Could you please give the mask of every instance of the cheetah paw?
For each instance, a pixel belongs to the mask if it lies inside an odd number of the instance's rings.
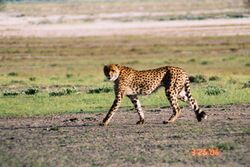
[[[144,124],[144,120],[140,120],[135,124],[139,125],[140,124]]]
[[[163,121],[163,124],[168,124],[170,122],[168,121]]]
[[[167,124],[172,123],[174,122],[169,120],[167,121],[163,121],[163,124]]]
[[[107,126],[107,123],[105,123],[101,122],[100,124],[99,122],[99,126]]]

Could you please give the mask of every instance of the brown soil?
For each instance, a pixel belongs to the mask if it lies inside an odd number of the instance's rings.
[[[238,166],[246,166],[250,164],[250,104],[243,105],[209,106],[203,108],[209,115],[208,120],[200,123],[197,122],[192,111],[188,108],[183,108],[181,117],[173,124],[163,125],[162,121],[170,116],[171,112],[171,108],[150,109],[146,110],[146,124],[142,125],[134,125],[138,118],[137,114],[133,111],[129,111],[122,109],[116,113],[109,127],[101,127],[97,125],[104,118],[104,114],[76,114],[45,117],[23,118],[0,118],[0,166],[170,166]],[[192,149],[208,149],[210,148],[218,148],[220,152],[218,156],[206,155],[202,156],[196,155],[192,156]]]

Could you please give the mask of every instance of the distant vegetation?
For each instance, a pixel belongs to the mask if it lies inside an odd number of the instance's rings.
[[[177,20],[201,20],[211,18],[240,18],[249,17],[250,12],[249,9],[249,1],[243,0],[211,0],[207,1],[195,0],[189,0],[189,4],[184,0],[165,0],[167,1],[159,0],[5,0],[8,4],[7,6],[3,5],[2,6],[6,12],[10,11],[14,11],[17,13],[17,17],[31,16],[40,16],[44,17],[52,15],[88,15],[78,20],[73,19],[70,23],[73,21],[78,22],[88,22],[96,20],[108,20],[124,22],[133,21],[143,21],[152,20],[156,21]],[[45,19],[40,24],[49,24],[52,22]],[[62,17],[57,21],[61,23],[66,19]],[[130,13],[130,16],[125,14]],[[107,16],[100,16],[104,14]]]
[[[4,10],[5,6],[6,8],[5,0],[0,0],[0,11]]]

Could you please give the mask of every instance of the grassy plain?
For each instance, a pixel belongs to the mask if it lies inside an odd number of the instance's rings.
[[[250,36],[216,37],[178,37],[176,38],[148,36],[120,36],[98,37],[66,38],[1,38],[0,45],[0,58],[1,62],[0,67],[0,117],[48,115],[63,113],[100,112],[107,111],[113,100],[112,83],[104,81],[102,70],[104,64],[113,63],[123,64],[140,70],[145,69],[169,65],[182,67],[191,75],[203,75],[207,81],[203,83],[192,83],[192,91],[194,96],[200,104],[204,105],[225,104],[241,104],[250,102],[250,89],[242,87],[249,87],[250,61]],[[161,107],[169,105],[165,97],[163,89],[148,97],[141,97],[142,103],[146,108]],[[54,92],[62,92],[66,89],[73,89],[77,91],[60,96],[50,96],[49,93]],[[222,90],[218,95],[209,95],[206,93],[211,85]],[[26,95],[24,91],[31,88],[35,88],[39,91],[34,95]],[[122,104],[123,107],[133,107],[127,99]],[[218,75],[219,79],[213,80],[208,78]],[[15,91],[19,95],[8,95]],[[102,92],[103,89],[107,89],[107,92]],[[96,92],[91,90],[101,90]]]

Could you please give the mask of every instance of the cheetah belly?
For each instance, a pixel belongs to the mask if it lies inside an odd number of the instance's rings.
[[[135,90],[134,90],[129,87],[128,87],[125,89],[126,95],[136,95],[137,94]]]
[[[126,95],[149,95],[154,92],[154,91],[158,89],[159,86],[152,86],[146,85],[143,85],[139,86],[135,88],[126,88]]]
[[[157,90],[160,86],[156,85],[152,86],[146,86],[138,89],[138,94],[141,95],[145,95],[143,96],[148,95],[149,95]]]

